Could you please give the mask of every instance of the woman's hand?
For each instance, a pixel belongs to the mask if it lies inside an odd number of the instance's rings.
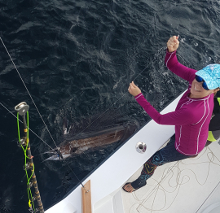
[[[167,43],[167,47],[169,52],[173,52],[177,50],[179,46],[179,41],[178,40],[179,36],[174,36],[170,38]]]
[[[128,90],[131,95],[136,96],[140,94],[141,92],[141,91],[138,86],[135,85],[133,81],[131,82],[133,83],[130,83]]]

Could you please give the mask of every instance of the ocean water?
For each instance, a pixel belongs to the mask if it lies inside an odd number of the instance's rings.
[[[123,141],[104,147],[87,151],[80,155],[74,156],[64,161],[43,161],[49,156],[43,153],[50,150],[48,145],[53,148],[62,142],[62,127],[64,118],[79,131],[84,131],[88,126],[102,128],[100,120],[104,120],[113,126],[119,121],[138,121],[140,128],[148,122],[150,118],[133,99],[127,90],[132,79],[140,87],[144,95],[159,112],[182,92],[187,87],[187,83],[168,71],[164,64],[164,59],[167,39],[173,35],[180,35],[180,46],[178,50],[178,55],[180,62],[187,66],[198,70],[210,63],[220,63],[220,57],[219,41],[220,35],[220,2],[212,0],[197,1],[181,0],[162,1],[158,0],[125,1],[113,0],[78,1],[72,0],[59,1],[55,0],[42,1],[20,0],[0,1],[0,35],[51,133],[55,142],[53,142],[38,114],[2,43],[0,41],[0,102],[15,115],[14,106],[23,101],[27,102],[30,107],[30,128],[41,137],[43,142],[31,132],[30,139],[38,183],[43,203],[46,210],[68,194],[87,176],[99,166],[121,146],[127,141]],[[16,120],[1,104],[0,109],[1,122],[0,127],[1,144],[0,155],[0,166],[1,170],[0,179],[0,213],[10,212],[23,213],[28,212],[25,173],[23,169],[24,161],[23,151],[17,145],[17,127]],[[89,122],[91,117],[97,118],[94,123]]]

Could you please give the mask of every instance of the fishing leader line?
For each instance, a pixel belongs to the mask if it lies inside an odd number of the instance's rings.
[[[83,133],[83,132],[95,122],[100,118],[113,106],[127,94],[125,91],[124,94],[121,95],[120,98],[119,98],[112,104],[99,116],[91,123],[82,130],[79,134]],[[156,59],[154,59],[146,66],[145,66],[143,70],[136,75],[133,79],[133,81],[137,79],[151,64],[152,66],[152,63],[154,63]],[[161,52],[161,51],[165,51],[167,48],[168,47],[164,47],[160,48],[157,52],[157,53],[154,54],[154,56]],[[182,58],[184,62],[186,62],[182,56],[178,54],[176,54]],[[84,151],[83,154],[85,154]]]
[[[44,121],[42,116],[38,109],[38,108],[35,103],[27,87],[26,86],[26,85],[21,76],[11,56],[7,49],[7,48],[4,43],[1,37],[0,38],[0,39],[11,61],[14,66],[14,67],[18,74],[24,86],[27,91],[27,92],[33,103],[39,115],[47,130],[51,138],[54,143],[55,147],[58,148],[55,141],[52,136],[45,122]]]
[[[127,94],[125,91],[124,94],[121,95],[120,98],[119,98],[112,104],[102,113],[92,122],[86,126],[83,130],[78,133],[79,134],[83,133],[83,132],[95,122],[100,118],[113,106]],[[133,80],[136,80],[150,65],[157,59],[152,60],[147,66],[146,65],[144,69],[135,76]],[[167,47],[163,47],[159,49],[155,55],[159,53],[163,50],[166,50]],[[82,153],[86,156],[88,155],[83,151]],[[69,165],[67,166],[72,170]],[[64,161],[66,160],[65,158]],[[73,170],[72,172],[74,173]],[[74,175],[77,177],[75,174]]]
[[[127,92],[123,92],[125,93],[121,95],[120,98],[119,98],[112,104],[102,113],[101,114],[101,115],[97,117],[94,121],[84,128],[79,134],[83,133],[88,127],[89,127],[96,121],[100,118],[113,106],[127,94]],[[149,64],[152,64],[156,59],[152,61],[146,66],[145,67],[142,71],[137,74],[133,79],[133,81],[137,79],[149,66]],[[165,50],[166,48],[167,47],[163,47],[156,52],[160,53],[162,51],[160,50]]]
[[[95,119],[94,120],[94,121],[87,125],[83,130],[78,133],[79,134],[83,133],[83,132],[95,122],[100,118],[113,106],[127,94],[125,91],[124,94],[121,95],[120,98],[119,98],[112,104],[102,113]],[[135,76],[133,80],[136,80],[149,66],[149,64],[152,64],[156,59],[152,61],[146,66],[145,67],[145,68]],[[156,52],[158,52],[157,54],[161,52],[161,51],[166,49],[166,47],[163,47]],[[87,154],[83,151],[82,153],[87,156]]]

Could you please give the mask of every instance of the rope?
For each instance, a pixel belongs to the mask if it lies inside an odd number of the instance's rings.
[[[21,76],[10,54],[7,49],[7,48],[4,43],[1,37],[0,38],[0,39],[11,61],[14,66],[14,67],[18,74],[24,86],[27,91],[27,92],[33,103],[39,115],[47,130],[51,138],[54,143],[55,147],[57,148],[57,147],[56,143],[51,134],[46,124],[43,119],[43,118],[38,109],[38,108],[35,103],[27,87],[26,86],[26,85]]]

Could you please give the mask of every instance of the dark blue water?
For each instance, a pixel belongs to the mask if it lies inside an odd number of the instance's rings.
[[[98,118],[96,124],[103,118],[107,120],[111,117],[115,117],[117,121],[129,121],[137,119],[141,127],[149,121],[148,117],[127,91],[129,82],[134,79],[146,97],[159,112],[184,90],[187,84],[171,73],[164,66],[165,49],[168,38],[173,35],[180,35],[180,47],[178,51],[180,62],[195,69],[199,69],[210,63],[218,63],[220,58],[219,40],[220,36],[220,1],[191,1],[185,0],[173,1],[148,0],[138,1],[109,1],[105,0],[87,1],[64,0],[60,1],[52,0],[45,1],[17,0],[0,1],[0,35],[9,51],[23,79],[38,107],[57,145],[62,141],[62,127],[63,119],[67,117],[70,123],[82,130],[90,123],[81,122],[95,116]],[[64,197],[79,184],[79,180],[82,180],[94,170],[122,145],[123,141],[106,147],[87,151],[81,155],[70,158],[62,162],[42,162],[47,156],[41,153],[49,150],[48,146],[34,135],[30,133],[32,151],[40,191],[45,209],[49,208]],[[17,132],[16,119],[4,108],[0,107],[1,120],[0,133],[1,138],[0,213],[13,212],[19,213],[28,212],[25,174],[23,169],[24,159],[22,151],[17,145]],[[54,148],[54,144],[46,130],[1,42],[0,45],[0,102],[15,114],[14,106],[25,100],[30,106],[30,127],[47,143]]]

